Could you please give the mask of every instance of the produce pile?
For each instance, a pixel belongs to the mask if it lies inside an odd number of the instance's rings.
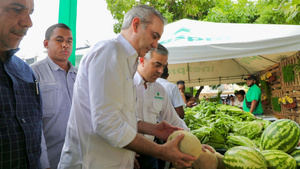
[[[300,147],[296,147],[299,141],[300,135],[300,129],[298,124],[292,120],[284,119],[277,120],[272,123],[266,120],[258,119],[250,113],[242,111],[238,108],[232,106],[219,104],[213,102],[201,101],[199,105],[185,110],[185,121],[193,134],[200,140],[202,144],[206,144],[210,145],[216,149],[225,149],[227,150],[223,159],[224,168],[229,169],[266,169],[270,168],[275,169],[293,169],[300,168]]]
[[[217,149],[228,149],[235,146],[239,146],[259,147],[260,138],[262,133],[267,126],[270,125],[270,122],[266,120],[258,119],[255,116],[248,112],[245,112],[238,108],[230,105],[218,104],[214,102],[210,102],[202,100],[198,105],[192,108],[185,108],[185,121],[187,125],[191,130],[192,133],[198,137],[202,144],[207,144]]]

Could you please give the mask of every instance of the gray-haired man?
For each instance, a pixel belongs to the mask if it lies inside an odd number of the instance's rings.
[[[148,140],[137,132],[158,136],[157,137],[166,139],[170,133],[179,128],[170,125],[164,122],[157,124],[152,124],[144,122],[137,123],[136,114],[136,97],[134,89],[133,80],[134,73],[136,72],[137,58],[142,57],[151,49],[157,47],[160,38],[163,32],[164,20],[160,13],[153,8],[145,5],[141,5],[133,8],[126,14],[120,35],[116,38],[111,40],[99,42],[93,48],[81,61],[74,88],[72,106],[67,128],[66,139],[58,168],[65,169],[121,169],[119,168],[129,169],[133,168],[135,152],[146,154],[187,166],[196,158],[182,153],[178,149],[178,144],[183,136],[180,136],[173,141],[163,145],[159,145]]]

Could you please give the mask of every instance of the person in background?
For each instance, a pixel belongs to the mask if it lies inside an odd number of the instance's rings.
[[[19,50],[18,46],[28,30],[32,26],[31,15],[34,9],[34,4],[33,0],[1,0],[0,3],[0,65],[0,169],[39,169],[40,167],[41,142],[42,124],[42,115],[40,94],[39,87],[32,70],[27,64],[14,54]]]
[[[244,90],[241,90],[237,91],[233,94],[235,94],[235,98],[233,104],[233,106],[236,106],[242,109],[243,109],[243,103],[245,95],[245,91]]]
[[[47,152],[41,159],[42,168],[47,168],[56,169],[59,162],[60,156],[65,139],[66,129],[71,107],[73,91],[73,87],[76,77],[77,71],[68,60],[72,52],[73,37],[70,28],[66,25],[62,23],[52,25],[48,28],[45,34],[44,47],[47,49],[48,57],[32,65],[32,68],[40,85],[40,90],[43,102],[43,129],[45,140],[47,146],[42,148]]]
[[[257,79],[255,75],[250,75],[245,79],[248,87],[250,87],[245,97],[243,104],[243,110],[254,114],[255,115],[259,115],[263,114],[263,111],[261,101],[261,90],[257,85]]]
[[[234,96],[232,95],[230,95],[229,98],[229,105],[233,105],[232,106],[234,105],[234,101],[236,100]]]
[[[80,63],[78,72],[74,86],[72,105],[69,119],[67,127],[66,137],[58,167],[60,169],[120,169],[118,168],[131,169],[134,167],[135,152],[152,156],[168,161],[174,162],[182,166],[190,167],[195,157],[180,152],[178,148],[178,144],[184,135],[177,136],[173,141],[160,145],[146,139],[142,134],[149,134],[165,140],[174,131],[180,129],[165,122],[153,124],[142,121],[137,122],[136,113],[136,93],[133,81],[133,78],[136,71],[138,57],[143,58],[148,51],[153,48],[157,48],[158,41],[162,35],[164,26],[164,20],[161,14],[153,8],[146,5],[139,5],[134,7],[125,14],[121,32],[116,38],[100,42],[95,45],[88,54],[83,57]]]
[[[140,62],[134,77],[134,83],[136,87],[137,99],[137,116],[139,121],[143,121],[154,124],[158,122],[165,121],[173,125],[184,129],[185,130],[189,130],[184,121],[180,119],[171,103],[167,93],[163,87],[155,80],[160,77],[163,72],[164,67],[167,65],[168,53],[166,48],[160,44],[158,44],[158,47],[151,50],[146,55]],[[139,164],[142,169],[159,169],[157,159],[150,156],[145,155],[141,155],[138,159]],[[154,141],[154,136],[145,135],[150,141]]]
[[[197,99],[195,97],[185,94],[187,95],[185,95],[187,100],[186,107],[192,108],[193,107],[197,105]]]
[[[167,64],[164,68],[163,72],[160,78],[159,78],[155,81],[157,82],[163,86],[167,93],[170,99],[172,104],[180,118],[184,119],[184,109],[183,107],[185,103],[184,102],[179,91],[178,87],[174,84],[168,81],[167,79],[169,75],[168,70],[168,66]]]
[[[185,104],[187,103],[187,100],[185,94],[185,82],[183,80],[179,80],[178,82],[177,80],[177,86],[180,92],[182,98]]]

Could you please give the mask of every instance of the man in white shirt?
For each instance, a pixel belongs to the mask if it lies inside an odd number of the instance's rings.
[[[166,65],[164,69],[163,73],[160,78],[157,79],[156,82],[160,83],[165,89],[168,95],[171,100],[171,102],[176,111],[180,118],[184,119],[184,109],[183,107],[185,103],[184,102],[182,98],[178,88],[177,85],[174,84],[168,81],[167,79],[169,75],[168,70],[168,66]]]
[[[141,121],[137,123],[136,114],[136,97],[133,79],[137,64],[137,57],[143,57],[152,48],[156,48],[159,40],[163,32],[164,20],[160,13],[153,8],[145,5],[139,5],[128,11],[124,18],[121,33],[115,39],[99,42],[93,48],[81,61],[75,83],[73,94],[73,99],[70,116],[68,123],[66,137],[58,169],[132,169],[134,161],[135,152],[146,154],[185,166],[189,166],[195,158],[189,155],[181,153],[178,148],[178,144],[184,135],[179,136],[175,140],[162,145],[156,144],[137,133],[149,134],[161,138],[166,139],[170,133],[177,129],[179,129],[164,122],[157,124],[153,124]]]
[[[171,103],[168,95],[163,87],[158,83],[156,81],[157,78],[160,77],[163,72],[164,67],[167,65],[168,53],[167,49],[160,44],[158,44],[158,47],[154,49],[147,53],[143,60],[141,59],[134,77],[134,83],[136,87],[137,101],[137,112],[138,120],[148,122],[154,124],[160,122],[164,120],[173,125],[184,129],[189,130],[185,123],[177,114],[174,108]],[[146,169],[158,169],[157,162],[154,158],[144,155],[140,155],[142,156],[138,158],[141,168]],[[155,140],[153,136],[146,135],[147,138],[152,141]]]

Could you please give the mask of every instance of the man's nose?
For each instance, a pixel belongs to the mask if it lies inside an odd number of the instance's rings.
[[[70,47],[70,44],[67,42],[65,40],[62,44],[63,47],[65,48]]]
[[[33,24],[31,18],[30,14],[26,14],[22,16],[20,21],[20,25],[23,27],[30,28],[28,27],[32,27]]]
[[[151,48],[157,48],[158,46],[158,40],[154,40],[154,41],[151,46],[153,47]]]
[[[164,67],[160,67],[158,70],[158,71],[160,74],[161,75],[163,73]]]

